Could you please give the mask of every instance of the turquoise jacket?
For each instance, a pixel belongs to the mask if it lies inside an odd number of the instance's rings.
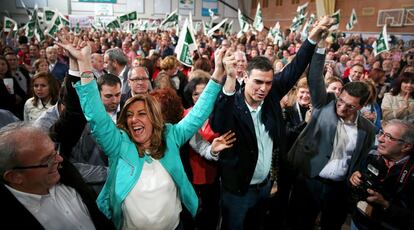
[[[123,220],[122,203],[139,179],[145,159],[145,157],[139,157],[137,149],[125,131],[118,129],[107,114],[101,101],[97,87],[96,80],[82,86],[79,81],[75,86],[85,116],[90,125],[92,133],[103,150],[108,157],[109,161],[109,175],[105,184],[97,200],[98,207],[107,217],[113,221],[118,229],[122,228]],[[178,189],[180,199],[194,217],[198,208],[198,198],[184,170],[180,157],[179,148],[192,137],[208,118],[212,110],[216,98],[222,86],[214,82],[210,81],[190,113],[177,124],[166,124],[164,134],[166,145],[165,156],[159,161],[170,175]]]

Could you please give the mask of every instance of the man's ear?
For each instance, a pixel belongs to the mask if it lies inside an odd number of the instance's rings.
[[[401,151],[405,153],[407,153],[407,155],[411,153],[409,152],[412,152],[414,147],[414,144],[410,143],[403,143],[404,146],[403,147]]]
[[[21,174],[12,170],[7,170],[3,175],[3,179],[9,184],[21,184],[23,179]]]

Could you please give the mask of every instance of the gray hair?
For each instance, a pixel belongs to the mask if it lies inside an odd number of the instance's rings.
[[[387,127],[389,125],[398,125],[398,126],[403,128],[404,130],[404,132],[400,139],[404,140],[406,143],[413,144],[414,144],[414,124],[408,121],[404,120],[396,119],[392,119],[386,123]]]
[[[36,127],[26,122],[18,121],[20,122],[15,122],[8,125],[0,129],[0,174],[2,179],[4,173],[12,168],[18,163],[16,158],[19,152],[19,149],[25,140],[22,140],[22,134],[32,134],[39,135],[39,133],[47,134],[39,128]]]
[[[105,53],[105,55],[108,55],[110,61],[115,61],[119,64],[124,66],[127,65],[128,60],[126,56],[120,48],[116,47],[117,48],[112,48],[107,50]]]

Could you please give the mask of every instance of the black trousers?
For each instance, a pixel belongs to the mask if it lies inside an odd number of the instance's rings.
[[[313,178],[304,178],[299,176],[296,180],[292,190],[289,217],[291,228],[301,230],[314,229],[315,221],[319,213],[321,213],[321,229],[324,230],[340,230],[346,218],[348,209],[347,200],[347,185],[345,181],[336,182],[331,180],[323,179],[319,177]]]

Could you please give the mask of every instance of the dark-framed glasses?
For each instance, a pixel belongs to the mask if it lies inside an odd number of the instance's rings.
[[[405,143],[407,142],[405,140],[396,138],[391,135],[391,134],[384,132],[385,131],[381,129],[377,135],[378,135],[378,137],[384,136],[384,139],[387,141],[396,141],[400,142]]]
[[[56,158],[58,154],[59,156],[59,152],[55,150],[55,152],[49,156],[45,162],[37,165],[25,166],[18,166],[11,168],[14,170],[25,170],[29,169],[46,168],[51,168],[56,162]]]

